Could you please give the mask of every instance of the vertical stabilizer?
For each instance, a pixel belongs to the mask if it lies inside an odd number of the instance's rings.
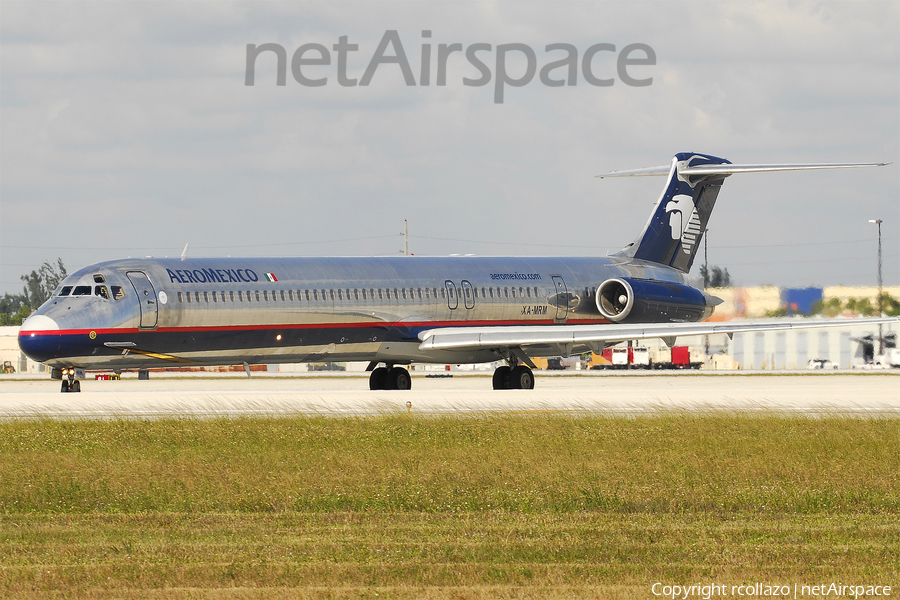
[[[711,173],[686,174],[681,171],[704,165],[731,165],[729,161],[708,155],[693,153],[678,153],[673,158],[665,188],[645,228],[635,241],[617,254],[662,264],[687,272],[691,268],[723,181],[729,174]]]

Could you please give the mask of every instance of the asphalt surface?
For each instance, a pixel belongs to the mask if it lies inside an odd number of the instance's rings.
[[[368,391],[367,374],[275,376],[261,374],[249,379],[242,375],[208,376],[151,374],[150,381],[139,381],[133,373],[118,381],[83,380],[81,393],[61,394],[59,382],[47,378],[0,376],[0,418],[42,417],[61,418],[153,418],[174,416],[305,415],[354,416],[407,413],[416,414],[582,413],[637,416],[672,412],[701,413],[712,412],[841,415],[900,418],[900,372],[762,374],[736,373],[720,374],[692,373],[662,374],[536,373],[536,390],[492,390],[489,374],[432,377],[414,373],[412,391]]]

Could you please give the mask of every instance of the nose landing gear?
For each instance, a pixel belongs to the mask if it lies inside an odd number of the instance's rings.
[[[68,369],[62,369],[61,376],[62,374],[61,393],[80,392],[80,381],[75,379],[75,368],[70,368]]]

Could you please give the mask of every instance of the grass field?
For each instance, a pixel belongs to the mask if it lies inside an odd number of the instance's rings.
[[[419,598],[649,598],[652,584],[749,583],[800,585],[832,582],[900,587],[900,421],[892,419],[804,418],[715,415],[634,418],[540,416],[216,419],[76,421],[7,421],[0,424],[0,597],[31,598]]]

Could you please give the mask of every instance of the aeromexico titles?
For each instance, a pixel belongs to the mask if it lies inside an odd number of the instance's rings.
[[[840,325],[840,320],[704,323],[720,301],[685,282],[724,179],[734,173],[875,166],[886,163],[739,165],[706,154],[680,153],[667,166],[616,172],[608,176],[668,175],[667,183],[644,229],[631,245],[609,257],[392,257],[160,259],[115,260],[88,266],[66,278],[51,298],[22,324],[18,344],[26,355],[51,367],[54,378],[62,378],[62,391],[79,391],[76,369],[142,369],[170,365],[243,365],[328,361],[369,361],[371,389],[408,389],[412,383],[404,365],[414,362],[452,364],[503,361],[492,376],[494,389],[528,389],[534,386],[532,357],[570,355],[628,340],[660,338],[672,343],[676,336]],[[891,319],[868,319],[861,322],[885,322]]]

